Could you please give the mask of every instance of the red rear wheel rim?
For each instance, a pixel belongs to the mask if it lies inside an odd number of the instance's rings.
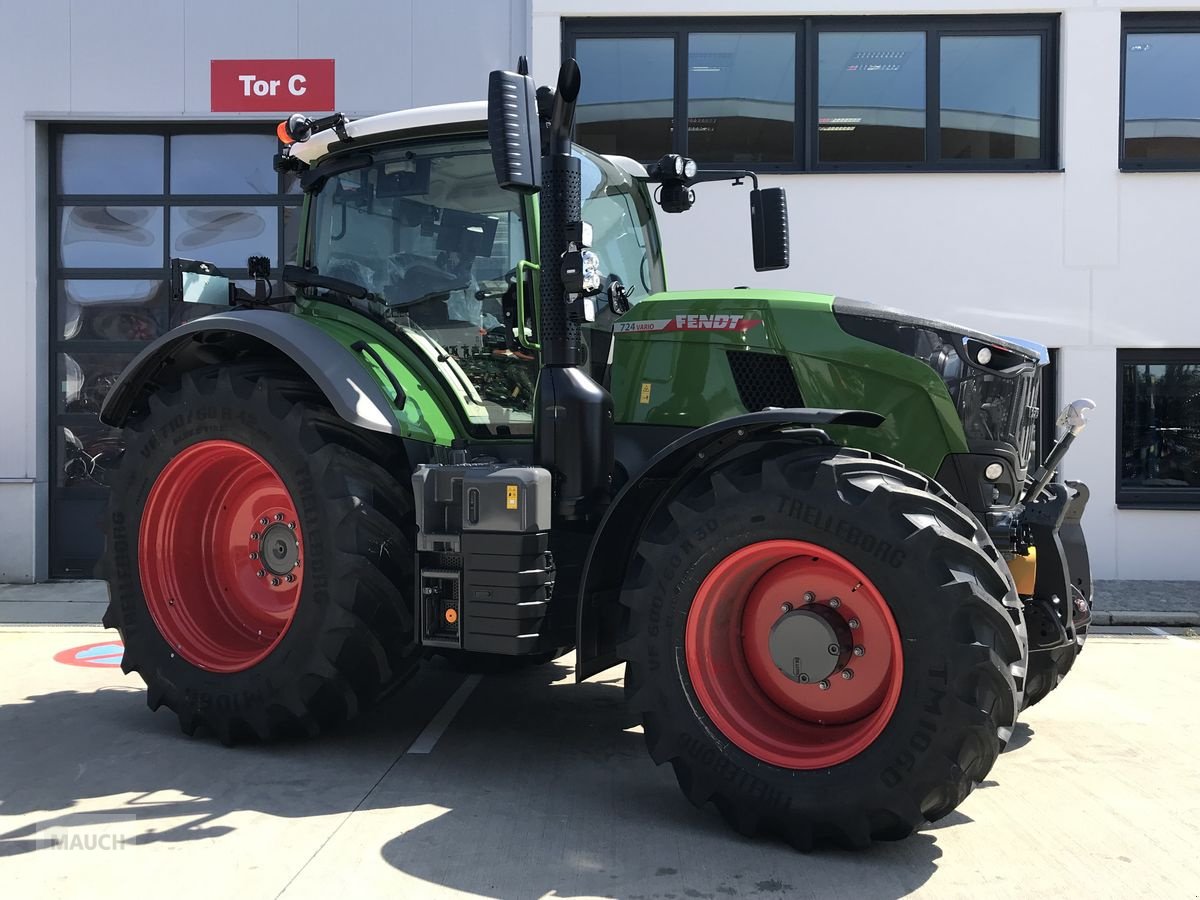
[[[826,768],[847,761],[865,750],[881,733],[894,712],[901,690],[903,662],[900,634],[885,599],[871,581],[844,557],[818,545],[792,540],[771,540],[748,545],[728,555],[708,574],[694,597],[686,624],[685,649],[688,674],[703,709],[723,734],[743,751],[769,764],[794,769]],[[803,609],[814,603],[825,618],[839,617],[838,632],[850,636],[835,670],[821,683],[798,683],[779,670],[769,648],[771,630],[787,612]]]
[[[173,457],[155,480],[143,512],[139,537],[139,572],[149,611],[162,636],[178,655],[199,668],[224,673],[243,671],[262,661],[279,644],[295,616],[303,581],[303,539],[296,507],[277,471],[252,449],[232,441],[212,440],[192,445]]]

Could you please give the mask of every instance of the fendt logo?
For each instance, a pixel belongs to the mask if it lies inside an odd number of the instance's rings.
[[[730,331],[745,332],[762,323],[760,319],[752,319],[740,314],[695,314],[693,315],[678,315],[670,319],[663,319],[617,322],[614,330],[619,333],[674,331],[690,330],[699,331]]]
[[[333,59],[275,60],[211,60],[211,111],[216,112],[315,112],[332,110],[335,104]]]

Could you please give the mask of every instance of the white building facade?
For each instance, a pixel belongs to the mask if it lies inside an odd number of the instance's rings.
[[[713,165],[741,165],[788,189],[793,263],[786,272],[752,272],[743,192],[706,184],[689,216],[662,216],[671,288],[753,285],[823,291],[882,303],[1054,347],[1057,401],[1089,396],[1099,407],[1067,460],[1066,474],[1092,487],[1086,523],[1096,577],[1198,580],[1200,528],[1200,216],[1200,3],[814,2],[667,0],[353,0],[331,5],[302,0],[91,3],[49,0],[13,8],[0,70],[0,158],[16,190],[0,211],[0,271],[10,274],[0,344],[0,582],[88,576],[96,554],[106,459],[120,452],[119,439],[93,420],[106,386],[140,345],[173,324],[162,293],[167,258],[216,248],[234,259],[252,240],[273,246],[276,265],[287,257],[298,194],[270,170],[274,122],[328,89],[338,110],[354,115],[483,96],[488,71],[529,53],[535,78],[550,83],[564,52],[578,55],[585,74],[579,138],[599,150],[650,159],[674,149]]]

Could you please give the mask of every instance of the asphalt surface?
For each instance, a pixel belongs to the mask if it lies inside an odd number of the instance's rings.
[[[1200,897],[1200,768],[1195,762],[1200,720],[1194,685],[1200,680],[1200,636],[1139,628],[1094,635],[1066,685],[1030,712],[988,780],[955,813],[911,838],[860,853],[826,850],[803,855],[776,841],[745,839],[728,830],[712,810],[697,811],[684,800],[668,767],[655,768],[623,706],[619,668],[577,687],[569,665],[553,664],[508,675],[467,676],[433,663],[401,693],[339,734],[311,742],[227,749],[210,739],[182,737],[169,711],[148,712],[137,680],[112,667],[120,648],[73,649],[112,640],[112,633],[74,627],[0,629],[0,897],[247,897],[616,897],[640,900],[836,897],[967,896]]]

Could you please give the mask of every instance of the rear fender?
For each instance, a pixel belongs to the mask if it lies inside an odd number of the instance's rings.
[[[237,310],[205,316],[171,330],[146,348],[126,367],[105,398],[99,420],[112,427],[122,427],[144,397],[157,384],[180,373],[257,352],[270,357],[282,357],[301,368],[325,396],[338,415],[350,423],[367,430],[405,437],[412,436],[411,417],[398,415],[406,402],[402,390],[399,397],[389,396],[363,358],[314,325],[293,314],[276,310]]]
[[[880,414],[864,411],[820,409],[777,409],[732,417],[690,432],[659,451],[638,474],[622,488],[604,515],[588,552],[581,577],[578,600],[576,680],[581,681],[619,662],[616,651],[621,627],[621,615],[618,601],[629,563],[636,550],[643,526],[662,501],[674,494],[672,488],[733,451],[769,439],[778,439],[835,444],[819,426],[828,425],[848,425],[875,428],[885,420]]]

